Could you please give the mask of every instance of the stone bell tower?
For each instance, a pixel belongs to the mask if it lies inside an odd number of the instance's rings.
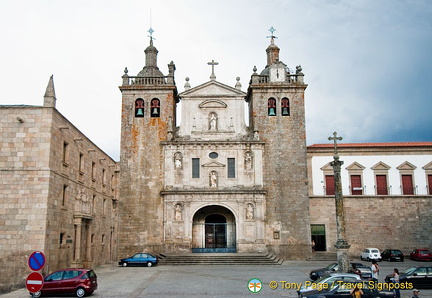
[[[120,173],[120,198],[119,255],[127,255],[138,251],[159,252],[163,251],[163,206],[160,194],[164,184],[163,157],[161,142],[171,140],[176,111],[177,91],[174,79],[175,64],[171,62],[168,66],[168,75],[164,76],[157,66],[157,56],[158,50],[153,45],[153,40],[150,35],[150,44],[145,50],[145,67],[135,76],[130,76],[126,67],[120,88],[122,96],[121,134]]]
[[[289,259],[296,258],[306,258],[311,252],[307,167],[304,95],[307,86],[303,80],[304,76],[299,65],[294,73],[279,59],[280,48],[274,44],[274,29],[271,28],[271,43],[266,50],[267,54],[267,64],[264,70],[258,75],[255,66],[246,97],[249,106],[249,123],[254,132],[256,138],[266,143],[263,158],[263,171],[264,187],[267,191],[265,224],[266,242],[268,251]]]

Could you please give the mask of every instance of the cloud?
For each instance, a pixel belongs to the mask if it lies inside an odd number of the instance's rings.
[[[268,27],[275,26],[276,43],[281,49],[280,59],[291,68],[301,63],[307,84],[306,97],[307,143],[328,142],[327,137],[337,130],[347,142],[430,141],[432,122],[431,111],[432,31],[432,7],[428,1],[389,0],[335,1],[308,0],[302,1],[281,0],[269,1],[199,1],[195,0],[177,1],[89,1],[79,0],[72,2],[23,0],[18,2],[0,2],[0,25],[5,29],[0,34],[4,46],[0,48],[1,81],[3,86],[0,102],[4,104],[28,104],[41,105],[49,76],[54,73],[58,110],[99,146],[115,158],[119,159],[120,119],[121,93],[118,89],[125,66],[133,76],[144,67],[144,50],[149,41],[147,30],[151,25],[155,30],[155,46],[159,49],[158,64],[163,73],[167,73],[167,64],[174,60],[177,69],[175,77],[179,91],[183,91],[186,76],[194,87],[209,80],[211,69],[206,63],[213,59],[219,63],[215,70],[218,81],[234,87],[238,75],[245,91],[255,64],[260,72],[266,65],[265,50],[269,43]]]

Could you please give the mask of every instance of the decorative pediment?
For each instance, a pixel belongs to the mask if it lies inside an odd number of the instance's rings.
[[[199,105],[199,108],[226,108],[227,106],[228,105],[224,102],[220,100],[210,99],[211,100],[206,100]]]
[[[386,164],[385,163],[380,161],[381,162],[379,162],[370,168],[373,170],[378,171],[388,171],[391,167]]]
[[[211,81],[198,86],[185,91],[179,94],[180,97],[237,97],[245,97],[246,93],[233,87],[226,85],[216,81]]]
[[[421,168],[423,168],[423,169],[428,171],[432,171],[432,161],[430,162]]]
[[[333,171],[333,168],[330,164],[330,162],[326,164],[322,167],[320,169],[325,172],[332,171]]]
[[[214,161],[213,162],[207,163],[202,165],[202,167],[225,167],[225,165],[221,163]]]
[[[415,170],[417,167],[410,163],[411,162],[406,161],[405,162],[398,166],[397,169],[400,170]]]
[[[355,162],[353,163],[347,167],[345,168],[349,171],[361,171],[365,169],[366,168],[357,162]]]

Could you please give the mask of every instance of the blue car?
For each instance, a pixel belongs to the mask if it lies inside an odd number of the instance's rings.
[[[131,266],[141,266],[146,265],[144,266],[150,267],[157,264],[158,262],[158,258],[148,253],[136,253],[136,254],[130,257],[121,259],[119,262],[119,265],[124,267]]]

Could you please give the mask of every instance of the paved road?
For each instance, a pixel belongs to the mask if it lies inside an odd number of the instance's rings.
[[[292,284],[303,283],[307,280],[310,270],[328,265],[329,261],[286,261],[281,265],[259,266],[247,266],[221,265],[207,266],[203,265],[183,266],[162,265],[150,268],[144,267],[129,267],[125,268],[107,265],[100,267],[95,270],[98,276],[99,289],[90,297],[99,298],[112,298],[171,297],[239,297],[247,295],[254,295],[258,297],[289,297],[296,298],[298,293],[293,289],[281,289],[282,281]],[[411,261],[400,263],[380,262],[381,272],[380,281],[396,267],[402,270],[411,265],[419,265],[419,263]],[[255,277],[262,281],[263,289],[257,294],[252,293],[247,289],[248,281]],[[0,298],[26,298],[30,297],[25,288],[10,293],[1,295]],[[427,297],[432,298],[432,290],[420,290],[421,298]],[[413,296],[411,291],[405,290],[401,293],[404,298]],[[278,288],[273,290],[269,286],[270,281],[277,281]]]

